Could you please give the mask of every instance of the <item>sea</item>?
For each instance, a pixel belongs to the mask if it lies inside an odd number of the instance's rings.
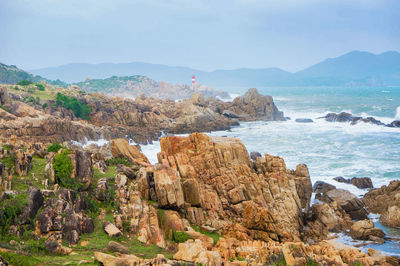
[[[355,186],[336,182],[333,178],[339,176],[347,178],[358,177],[371,177],[374,187],[386,186],[392,180],[400,180],[400,128],[392,128],[365,123],[361,123],[354,125],[348,123],[328,122],[321,118],[329,112],[347,112],[357,116],[367,117],[372,116],[385,123],[389,123],[395,120],[400,120],[400,87],[342,87],[338,88],[328,87],[292,87],[288,88],[257,88],[261,94],[272,96],[276,105],[290,120],[284,121],[269,121],[243,122],[238,126],[226,131],[208,132],[214,136],[223,136],[239,138],[247,148],[249,152],[254,151],[280,156],[285,160],[288,169],[295,169],[297,164],[303,163],[308,166],[313,184],[319,180],[324,181],[349,191],[360,197],[368,191],[356,188]],[[366,245],[360,248],[366,250],[370,247],[380,250],[390,255],[400,255],[400,229],[388,228],[379,223],[379,215],[371,214],[370,218],[374,221],[375,225],[383,230],[393,240],[389,240],[384,244],[379,245],[361,241],[355,241],[345,234],[338,234],[338,241],[352,245]],[[151,144],[141,146],[143,152],[153,164],[157,162],[157,154],[160,150],[159,142],[155,141]],[[239,94],[232,94],[232,99],[247,90],[243,88],[222,88],[228,91],[232,91]],[[295,118],[310,118],[315,122],[309,123],[296,123]]]

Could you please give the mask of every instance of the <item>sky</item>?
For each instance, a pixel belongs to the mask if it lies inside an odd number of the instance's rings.
[[[336,57],[354,50],[367,51],[377,53],[388,51],[400,51],[400,0],[394,0],[0,0],[0,62],[16,65],[24,69],[33,69],[79,62],[94,63],[112,62],[116,63],[137,61],[195,68],[202,70],[278,67],[291,72],[300,70],[327,58]]]

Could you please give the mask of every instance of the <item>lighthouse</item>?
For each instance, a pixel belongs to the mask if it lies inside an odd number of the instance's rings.
[[[192,86],[194,86],[196,82],[195,80],[195,76],[192,76]]]

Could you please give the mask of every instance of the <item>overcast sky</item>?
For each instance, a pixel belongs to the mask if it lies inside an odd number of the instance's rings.
[[[99,63],[104,62],[112,62],[117,63],[139,61],[192,67],[204,70],[227,69],[246,67],[254,68],[277,67],[290,71],[296,71],[330,57],[335,57],[353,50],[360,50],[378,53],[390,50],[400,51],[400,0],[394,0],[0,0],[0,62],[17,65],[22,68],[31,69],[77,62]]]

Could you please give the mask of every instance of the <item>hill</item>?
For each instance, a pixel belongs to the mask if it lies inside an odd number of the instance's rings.
[[[115,64],[111,63],[96,64],[78,63],[34,70],[31,72],[52,79],[60,79],[69,82],[78,82],[84,80],[88,77],[99,79],[118,76],[144,75],[158,81],[162,80],[166,82],[184,84],[190,82],[191,75],[195,75],[200,83],[215,87],[234,86],[248,87],[271,86],[324,86],[381,85],[400,85],[400,53],[393,51],[376,55],[368,52],[354,51],[338,57],[327,59],[310,67],[295,73],[288,72],[278,68],[251,69],[245,68],[230,70],[217,70],[208,72],[185,67],[179,67],[139,62]]]
[[[133,76],[124,76],[120,77],[114,76],[104,79],[88,79],[82,82],[75,84],[88,92],[100,92],[117,96],[121,96],[131,98],[135,98],[142,95],[142,94],[148,97],[154,97],[164,99],[168,98],[171,99],[183,99],[192,97],[193,94],[200,93],[207,97],[211,97],[230,98],[229,94],[225,92],[216,90],[206,86],[197,84],[193,86],[174,84],[162,81],[158,82],[144,76],[137,75]]]
[[[34,75],[22,70],[17,67],[13,65],[8,65],[1,63],[0,64],[0,84],[14,84],[19,82],[23,80],[26,80],[32,82],[38,82],[45,81],[50,84],[55,85],[62,86],[66,86],[67,84],[66,83],[59,80],[54,81],[48,80],[40,76]]]

